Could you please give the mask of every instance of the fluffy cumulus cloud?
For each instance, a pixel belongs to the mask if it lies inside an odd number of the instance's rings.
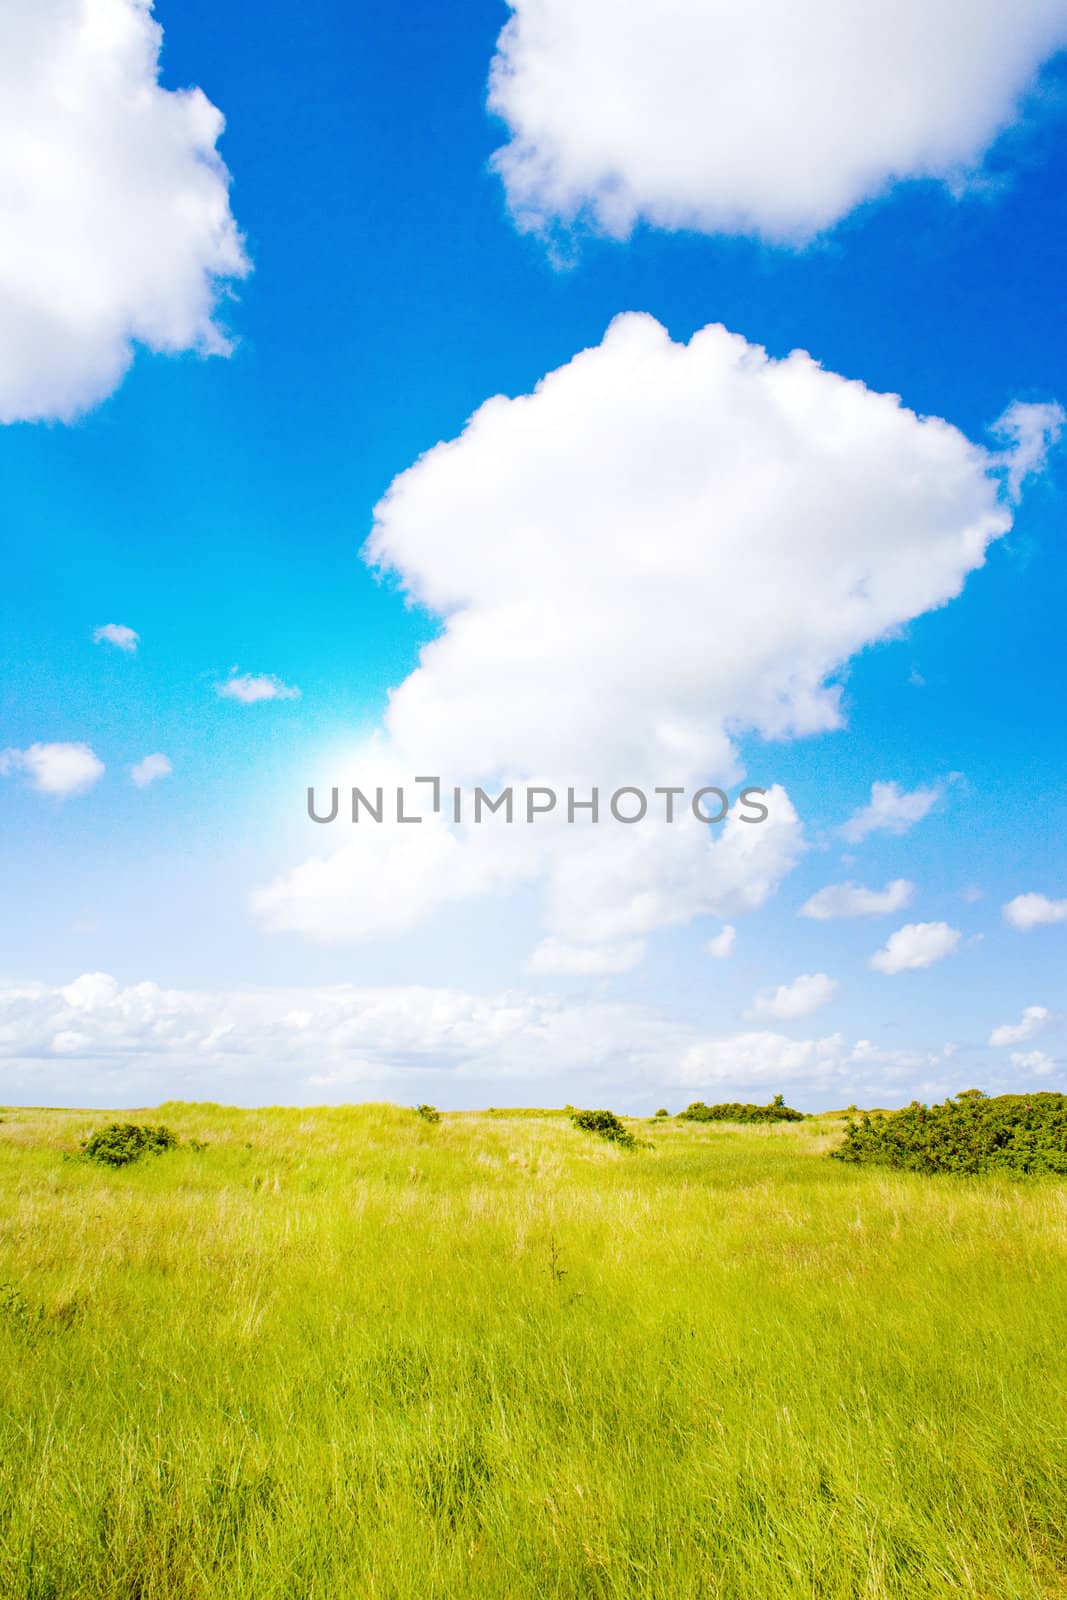
[[[231,699],[241,704],[248,705],[268,701],[300,699],[300,689],[285,684],[282,680],[271,674],[240,674],[234,671],[229,678],[216,686],[216,691],[221,698]]]
[[[0,752],[0,776],[22,774],[30,787],[41,793],[62,797],[86,793],[102,776],[106,767],[86,743],[36,743],[24,749],[9,748]]]
[[[616,786],[723,785],[735,800],[744,776],[735,740],[749,730],[771,739],[835,729],[843,720],[835,674],[859,650],[952,598],[1012,521],[1003,483],[1011,461],[974,444],[943,420],[919,418],[894,398],[826,371],[802,351],[780,361],[715,325],[679,345],[649,315],[624,314],[601,342],[544,378],[531,395],[488,400],[456,439],[434,447],[395,480],[377,508],[367,558],[441,621],[416,670],[392,692],[381,739],[354,764],[361,786],[439,773],[447,784],[534,782],[608,796]],[[444,903],[533,884],[542,891],[546,939],[536,963],[604,971],[630,963],[635,940],[703,914],[727,917],[762,905],[797,859],[803,840],[789,796],[768,784],[768,821],[745,824],[736,804],[718,829],[695,822],[683,800],[675,823],[566,825],[558,815],[534,828],[452,825],[436,814],[414,828],[341,824],[315,836],[316,855],[261,890],[254,903],[267,925],[333,940],[404,932]],[[890,786],[878,813],[886,823],[922,803]]]
[[[230,345],[216,315],[221,285],[246,273],[247,263],[229,204],[228,175],[215,149],[224,119],[198,88],[167,91],[157,83],[162,32],[147,0],[12,0],[0,19],[0,421],[72,417],[113,392],[140,343],[155,351],[225,353]]]
[[[95,628],[93,635],[94,642],[109,644],[126,653],[136,653],[140,636],[134,629],[122,624],[108,623]]]
[[[871,968],[886,975],[895,975],[905,971],[927,968],[956,951],[960,941],[960,931],[943,922],[930,922],[905,925],[890,936],[885,947],[873,955],[869,963]]]
[[[368,555],[445,624],[414,672],[392,695],[387,721],[395,745],[435,764],[425,770],[603,773],[667,783],[700,771],[727,777],[736,769],[728,730],[748,727],[772,739],[840,726],[839,691],[826,681],[855,651],[953,597],[1011,521],[994,474],[998,460],[939,419],[921,419],[892,397],[827,372],[802,351],[780,361],[715,325],[677,345],[651,316],[629,313],[616,319],[602,342],[543,379],[532,395],[488,400],[457,439],[432,449],[396,480],[378,507]]]
[[[874,782],[869,803],[857,811],[841,828],[841,834],[849,843],[858,843],[877,831],[901,836],[926,817],[940,799],[944,791],[944,785],[939,783],[929,787],[922,787],[906,792],[895,782]]]
[[[754,1017],[786,1021],[809,1015],[829,1002],[837,987],[837,982],[825,973],[799,975],[793,982],[758,996],[747,1015]]]
[[[977,170],[996,135],[1017,116],[1043,62],[1067,42],[1067,0],[890,0],[809,0],[638,0],[509,0],[513,14],[500,36],[490,78],[490,106],[508,125],[511,137],[495,158],[519,225],[534,230],[581,219],[615,237],[626,237],[641,218],[661,227],[758,234],[773,240],[803,241],[902,178],[942,178],[955,188]]]
[[[800,915],[817,920],[828,920],[890,914],[902,909],[909,904],[914,892],[914,884],[903,878],[891,882],[882,890],[873,890],[851,881],[827,886],[811,897],[801,909]]]
[[[1054,900],[1041,893],[1025,893],[1017,896],[1003,906],[1003,915],[1009,925],[1021,931],[1029,931],[1038,926],[1049,925],[1067,921],[1067,899]]]
[[[145,757],[130,768],[130,779],[136,787],[143,788],[158,780],[171,774],[173,769],[169,758],[160,753],[154,753]]]
[[[450,988],[337,986],[181,992],[146,981],[123,986],[109,973],[92,972],[64,985],[0,983],[0,1072],[7,1097],[28,1104],[62,1097],[80,1105],[151,1104],[174,1095],[256,1103],[364,1099],[382,1094],[411,1103],[420,1096],[454,1106],[525,1101],[532,1083],[547,1103],[580,1098],[596,1104],[610,1092],[618,1106],[646,1110],[671,1087],[743,1097],[791,1085],[804,1108],[829,1093],[841,1103],[904,1100],[943,1059],[938,1053],[881,1049],[862,1039],[852,1046],[840,1035],[797,1041],[769,1031],[708,1038],[639,1004],[568,1000],[518,991],[481,995]]]
[[[736,941],[736,928],[731,924],[725,924],[721,930],[706,944],[707,953],[719,961],[728,958],[733,952]]]
[[[339,845],[322,851],[255,893],[253,907],[268,927],[334,943],[407,933],[436,912],[474,898],[507,896],[528,885],[539,888],[545,937],[530,955],[530,970],[540,974],[601,975],[627,970],[642,958],[645,937],[662,928],[682,925],[701,915],[722,916],[756,910],[768,900],[803,848],[799,820],[784,790],[774,785],[763,798],[769,814],[762,824],[746,824],[735,811],[714,830],[686,815],[671,825],[650,819],[631,826],[585,818],[571,825],[558,813],[528,824],[518,814],[510,824],[501,813],[455,824],[409,786],[405,787],[404,814],[421,818],[417,825],[397,823],[395,805],[378,824],[363,818],[354,826],[338,811]],[[372,747],[365,751],[363,776],[392,771],[381,752]],[[385,782],[382,796],[391,800],[398,785]]]
[[[1047,1007],[1040,1006],[1030,1006],[1025,1008],[1018,1023],[999,1026],[992,1030],[988,1043],[994,1047],[1004,1047],[1020,1043],[1033,1037],[1044,1030],[1051,1020],[1051,1015]]]
[[[1026,1074],[1035,1074],[1039,1076],[1049,1076],[1057,1069],[1057,1061],[1046,1052],[1039,1050],[1024,1052],[1013,1052],[1010,1057],[1011,1066],[1018,1072]]]

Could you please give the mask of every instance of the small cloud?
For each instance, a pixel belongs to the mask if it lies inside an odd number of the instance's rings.
[[[854,814],[840,829],[841,835],[851,843],[859,843],[874,832],[885,832],[895,835],[903,835],[927,815],[944,793],[944,784],[939,782],[929,787],[904,792],[896,782],[876,782],[872,784],[870,802]]]
[[[912,667],[908,679],[908,684],[913,687],[921,688],[926,686],[926,678],[916,669]]]
[[[170,775],[173,769],[170,761],[164,754],[156,753],[147,756],[130,768],[130,779],[136,787],[143,788],[160,778]]]
[[[1040,893],[1027,893],[1017,896],[1003,906],[1002,911],[1005,920],[1013,927],[1021,931],[1029,931],[1037,926],[1054,924],[1067,920],[1067,899],[1055,901]]]
[[[215,685],[219,697],[232,699],[246,705],[266,701],[300,699],[300,689],[285,684],[273,674],[239,674],[235,672],[223,683]]]
[[[708,954],[715,959],[725,959],[732,954],[736,940],[736,928],[732,925],[726,923],[717,935],[707,942],[706,949]]]
[[[526,964],[526,970],[532,974],[564,976],[606,976],[630,970],[639,964],[644,954],[644,941],[634,941],[616,945],[600,946],[585,946],[569,944],[553,938],[544,940],[533,952]]]
[[[1002,1047],[1020,1043],[1040,1033],[1048,1024],[1051,1014],[1047,1008],[1042,1006],[1029,1006],[1024,1009],[1021,1019],[1018,1023],[994,1028],[989,1037],[989,1045],[993,1047]]]
[[[871,968],[886,975],[895,975],[903,971],[926,968],[954,952],[960,943],[961,933],[944,922],[931,922],[905,925],[890,936],[884,948],[871,957],[869,964]]]
[[[96,643],[106,642],[125,652],[132,653],[137,650],[140,637],[136,631],[125,625],[109,623],[98,627],[94,630],[93,639]]]
[[[1057,1064],[1054,1058],[1043,1051],[1035,1050],[1028,1052],[1013,1052],[1010,1057],[1010,1063],[1016,1070],[1030,1072],[1044,1076],[1052,1073]]]
[[[915,884],[903,879],[891,881],[883,890],[872,890],[851,881],[827,886],[811,897],[801,909],[799,914],[817,920],[825,920],[890,914],[902,909],[911,902]]]
[[[1012,441],[1011,446],[998,458],[998,464],[1007,469],[1006,486],[1009,499],[1015,504],[1019,501],[1023,484],[1027,478],[1043,470],[1048,452],[1059,440],[1067,417],[1062,407],[1055,403],[1028,403],[1016,401],[1003,414],[993,429],[994,434]]]
[[[773,993],[758,996],[747,1015],[751,1017],[761,1017],[788,1020],[806,1016],[828,1003],[837,988],[837,982],[824,973],[800,975],[791,984],[779,986]]]
[[[8,749],[0,752],[0,777],[20,772],[27,776],[30,787],[37,791],[62,797],[87,792],[105,772],[105,766],[86,743],[36,743],[25,749]]]
[[[960,891],[960,896],[966,904],[972,904],[976,903],[984,897],[984,891],[979,887],[971,884]]]

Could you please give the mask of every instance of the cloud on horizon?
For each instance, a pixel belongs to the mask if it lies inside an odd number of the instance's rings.
[[[840,1034],[799,1041],[771,1031],[706,1036],[643,1005],[512,991],[481,996],[453,988],[410,985],[243,988],[211,992],[167,989],[148,981],[123,986],[108,973],[88,972],[66,985],[0,982],[0,1058],[8,1102],[31,1104],[63,1095],[82,1105],[152,1104],[166,1098],[228,1098],[231,1103],[263,1104],[284,1096],[302,1103],[396,1095],[409,1102],[421,1095],[449,1104],[528,1103],[530,1091],[594,1101],[609,1090],[616,1103],[648,1112],[670,1090],[748,1098],[790,1086],[797,1099],[832,1094],[839,1102],[902,1103],[932,1076],[941,1092],[950,1092],[950,1051],[883,1050],[862,1039],[851,1045]]]

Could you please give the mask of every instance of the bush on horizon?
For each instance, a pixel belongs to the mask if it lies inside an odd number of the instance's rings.
[[[702,1102],[695,1102],[678,1114],[679,1119],[703,1122],[723,1121],[745,1123],[804,1120],[804,1114],[785,1105],[783,1095],[778,1094],[768,1106],[733,1102],[707,1105]]]
[[[1004,1170],[1026,1175],[1067,1174],[1067,1095],[1043,1091],[1029,1095],[1009,1094],[989,1098],[977,1090],[969,1090],[930,1107],[916,1101],[899,1111],[865,1114],[859,1122],[850,1121],[843,1144],[830,1153],[835,1160],[928,1173],[945,1172],[974,1175]]]

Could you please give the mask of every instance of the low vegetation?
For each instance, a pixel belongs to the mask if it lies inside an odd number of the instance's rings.
[[[989,1098],[975,1089],[929,1107],[916,1102],[900,1111],[869,1114],[849,1123],[843,1144],[832,1153],[837,1160],[928,1173],[980,1174],[1001,1171],[1032,1175],[1067,1174],[1067,1095],[1047,1092]]]
[[[624,1148],[633,1149],[637,1143],[635,1136],[625,1125],[617,1115],[609,1110],[576,1110],[571,1112],[571,1120],[574,1126],[582,1131],[597,1135]]]
[[[843,1116],[745,1125],[663,1119],[639,1158],[555,1113],[444,1114],[431,1126],[407,1107],[377,1105],[291,1110],[172,1104],[119,1117],[4,1108],[0,1137],[0,1595],[5,1600],[683,1600],[1064,1600],[1067,1568],[1067,1372],[1067,1185],[1055,1175],[1021,1181],[1012,1173],[941,1181],[912,1172],[825,1159],[846,1134]],[[111,1119],[171,1129],[179,1143],[162,1156],[116,1167],[63,1156]]]
[[[169,1128],[162,1126],[115,1122],[92,1134],[80,1144],[80,1153],[85,1159],[113,1167],[125,1166],[147,1155],[157,1155],[176,1147],[178,1141]]]
[[[804,1120],[803,1114],[785,1105],[783,1096],[779,1093],[769,1105],[738,1103],[722,1103],[709,1106],[699,1101],[690,1104],[687,1109],[679,1113],[679,1117],[684,1121],[708,1122],[758,1123],[784,1121],[794,1122]]]

